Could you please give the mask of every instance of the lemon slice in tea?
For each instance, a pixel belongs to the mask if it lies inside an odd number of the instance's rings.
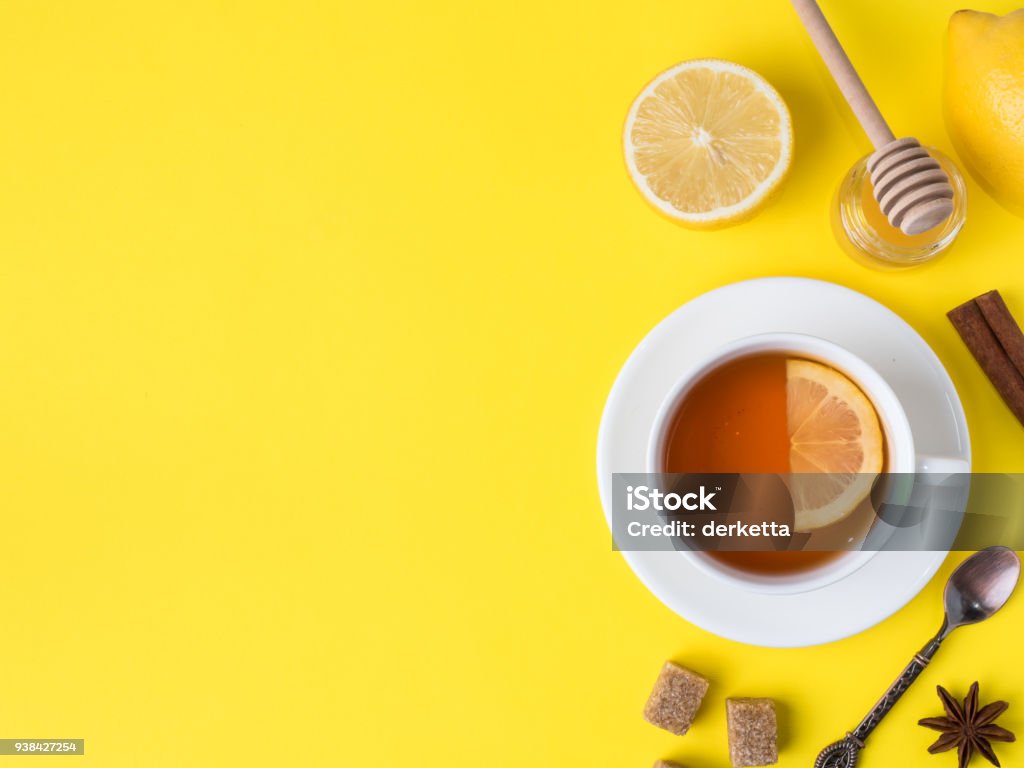
[[[804,360],[792,359],[787,361],[787,421],[790,443],[790,490],[794,503],[794,529],[804,532],[821,528],[839,521],[851,514],[870,492],[876,476],[882,471],[884,460],[883,436],[876,411],[864,393],[845,375],[825,365]]]

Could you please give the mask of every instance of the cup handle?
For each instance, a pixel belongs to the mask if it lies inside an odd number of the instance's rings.
[[[916,456],[915,471],[919,482],[926,477],[929,484],[940,482],[951,475],[970,472],[970,463],[962,459],[923,454]]]
[[[904,551],[949,550],[960,528],[970,486],[969,463],[958,458],[923,455],[916,456],[914,474],[900,473],[891,475],[890,498],[867,540],[872,548],[890,551]],[[961,512],[953,518],[950,513]],[[933,514],[938,509],[942,514]]]

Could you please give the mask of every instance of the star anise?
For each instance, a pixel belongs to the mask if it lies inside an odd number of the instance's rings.
[[[978,709],[979,685],[974,681],[963,704],[957,702],[943,686],[936,686],[947,716],[919,719],[919,725],[942,732],[940,738],[928,748],[928,752],[933,754],[957,748],[959,768],[966,768],[975,752],[979,753],[995,766],[1001,766],[990,742],[1015,742],[1015,734],[993,723],[1010,705],[1004,701],[997,701]]]

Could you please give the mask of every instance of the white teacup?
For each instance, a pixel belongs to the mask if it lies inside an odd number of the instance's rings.
[[[767,333],[744,338],[722,347],[699,364],[677,383],[660,407],[651,432],[647,461],[648,471],[653,473],[665,471],[662,464],[670,421],[678,406],[699,380],[725,363],[754,354],[779,353],[824,363],[842,372],[858,385],[872,403],[878,415],[886,441],[887,472],[910,475],[914,473],[941,473],[945,475],[969,470],[967,463],[957,459],[919,455],[915,451],[913,435],[905,411],[893,390],[873,368],[851,352],[831,342],[809,335],[786,333]],[[792,594],[818,589],[846,577],[864,565],[877,553],[873,551],[850,551],[817,568],[786,575],[761,575],[734,568],[701,552],[685,553],[698,568],[724,581],[748,591],[773,594]]]

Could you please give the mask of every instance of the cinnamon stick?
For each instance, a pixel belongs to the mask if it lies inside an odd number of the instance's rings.
[[[965,303],[950,311],[947,315],[966,345],[1013,414],[1024,426],[1024,375],[1011,358],[1010,350],[1024,363],[1024,336],[996,290]],[[982,306],[988,309],[993,319],[991,326]]]
[[[986,321],[1016,369],[1024,376],[1024,334],[997,290],[993,290],[979,296],[975,299]]]

